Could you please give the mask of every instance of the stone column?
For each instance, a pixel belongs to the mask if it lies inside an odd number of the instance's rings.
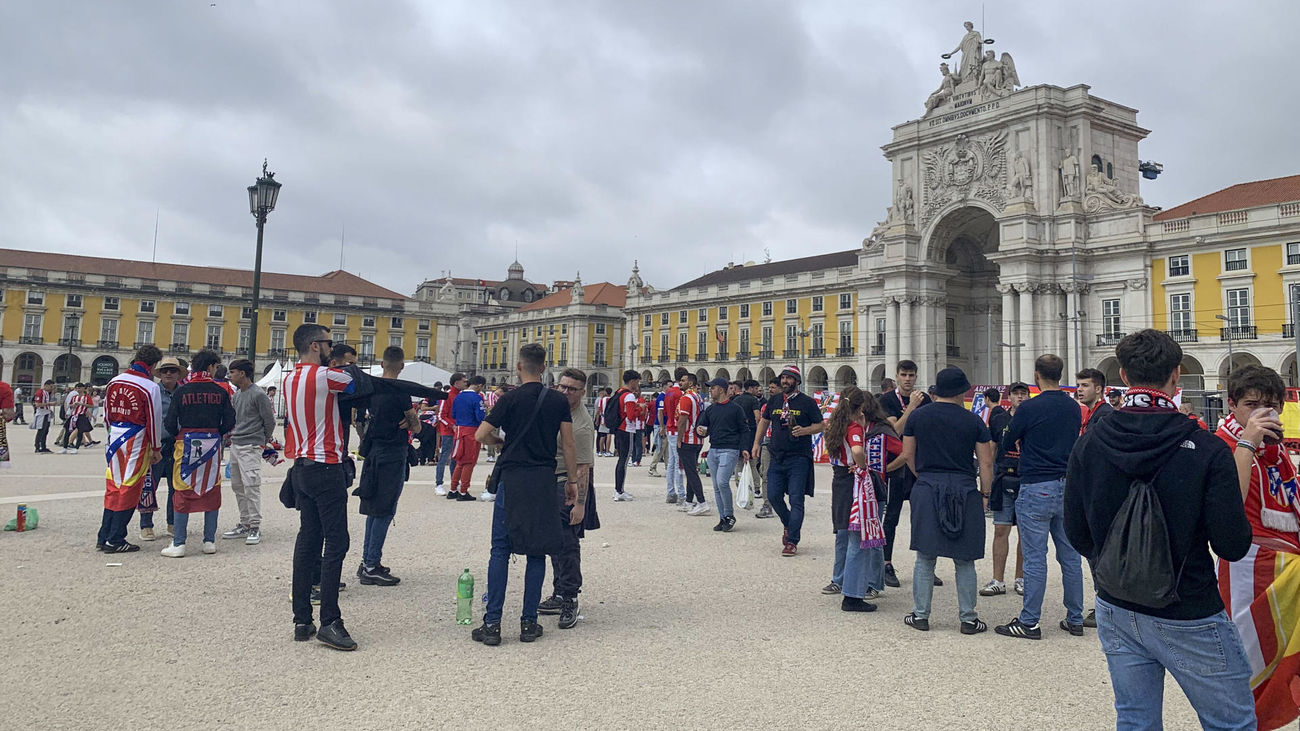
[[[885,371],[885,377],[892,377],[894,366],[899,359],[900,345],[900,304],[897,297],[885,297],[884,302],[886,309],[886,351],[884,355]]]
[[[996,289],[1002,294],[1002,337],[1001,342],[1011,345],[1018,343],[1016,299],[1016,293],[1014,287],[1009,284],[999,284]],[[1008,384],[1018,379],[1014,357],[1014,352],[1008,352],[1008,349],[995,345],[997,359],[1000,364],[1001,380],[1003,384]]]
[[[1019,377],[1023,379],[1032,379],[1033,373],[1033,363],[1039,353],[1037,351],[1039,347],[1035,319],[1037,299],[1036,294],[1038,284],[1026,282],[1015,285],[1019,296],[1019,342],[1024,343],[1024,347],[1019,349]]]
[[[895,363],[899,360],[908,359],[914,359],[914,340],[913,336],[914,326],[913,314],[915,298],[910,296],[898,297],[899,313],[899,321],[898,338],[899,346]]]
[[[867,386],[864,390],[872,390],[875,386],[870,384],[872,359],[870,347],[875,344],[874,314],[873,309],[868,304],[859,304],[857,311],[858,348],[856,355],[854,367],[859,371],[859,386]],[[834,331],[827,331],[827,351],[835,353],[838,361],[839,336],[838,319],[833,322]],[[828,378],[834,383],[834,374],[828,374]]]
[[[918,383],[933,384],[936,374],[945,364],[946,351],[944,347],[944,307],[947,301],[942,297],[927,296],[919,298],[922,314],[920,328],[920,349],[918,361]]]

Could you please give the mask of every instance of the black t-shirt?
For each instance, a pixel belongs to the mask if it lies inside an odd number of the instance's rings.
[[[404,394],[393,392],[378,392],[370,398],[368,408],[369,426],[366,432],[365,441],[369,442],[371,450],[377,451],[405,453],[408,442],[408,432],[401,424],[406,411],[413,409],[411,398]]]
[[[903,436],[916,438],[915,463],[918,476],[931,472],[964,474],[973,476],[977,474],[974,458],[975,444],[992,441],[989,430],[980,417],[958,405],[946,402],[935,402],[933,408],[917,409],[907,420]]]
[[[561,423],[573,421],[567,399],[557,391],[548,391],[533,423],[526,431],[521,431],[534,410],[542,385],[536,381],[518,387],[503,395],[484,420],[503,431],[505,441],[501,458],[498,463],[502,467],[544,467],[555,471],[558,436]]]
[[[824,421],[816,401],[802,392],[796,392],[787,399],[784,394],[772,395],[762,409],[761,418],[767,419],[771,426],[771,437],[768,445],[769,451],[776,458],[795,455],[812,457],[812,436],[793,437],[789,430],[794,426],[809,426]]]
[[[906,405],[906,400],[900,400],[897,390],[893,390],[885,393],[880,396],[878,400],[879,404],[887,416],[895,418],[902,418]],[[920,406],[924,406],[933,402],[927,393],[922,392],[922,398]]]

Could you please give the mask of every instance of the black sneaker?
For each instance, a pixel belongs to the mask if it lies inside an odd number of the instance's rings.
[[[318,633],[315,623],[309,622],[305,624],[299,624],[295,623],[294,628],[294,641],[306,641]]]
[[[1061,620],[1059,625],[1061,629],[1068,632],[1074,636],[1083,636],[1084,632],[1084,626],[1081,624],[1077,625],[1069,624],[1067,620]]]
[[[726,522],[725,518],[721,518],[717,524],[712,528],[716,532],[721,532],[726,530]]]
[[[482,643],[489,646],[497,646],[501,644],[501,629],[499,623],[489,625],[486,622],[479,627],[472,630],[471,637],[473,641]]]
[[[317,635],[318,641],[334,649],[350,651],[357,649],[357,644],[349,635],[341,619],[337,619],[333,622],[322,626]]]
[[[928,618],[919,618],[913,613],[909,613],[904,618],[904,623],[908,626],[920,631],[929,631],[930,627],[929,628]]]
[[[358,568],[355,575],[359,578],[361,578],[363,573],[365,569],[364,561],[359,563]]]
[[[561,613],[564,602],[558,595],[554,595],[541,602],[538,606],[538,613],[542,615],[556,615]]]
[[[986,624],[978,619],[975,620],[961,622],[960,633],[970,635],[986,632],[988,628]]]
[[[99,549],[105,553],[123,553],[138,552],[140,549],[139,545],[133,544],[125,541],[117,545],[105,543]]]
[[[375,568],[364,567],[360,576],[360,583],[364,585],[387,586],[394,586],[400,583],[400,578],[394,576],[389,573],[385,573]]]
[[[564,600],[557,625],[559,629],[569,629],[574,627],[578,620],[578,601],[575,599],[571,600]]]
[[[884,581],[886,586],[897,588],[901,586],[894,568],[891,564],[886,564],[884,571]]]
[[[521,623],[521,629],[519,638],[521,642],[532,642],[543,635],[543,627],[534,621],[524,620]]]
[[[1005,625],[1000,625],[995,627],[995,632],[1000,635],[1016,638],[1034,640],[1041,640],[1042,636],[1041,627],[1037,625],[1031,627],[1024,624],[1017,618],[1013,619]]]
[[[457,493],[457,501],[466,502],[477,502],[477,498],[467,493]]]
[[[864,601],[863,599],[845,596],[842,600],[841,606],[841,610],[847,612],[873,612],[877,610],[877,605]]]
[[[448,500],[457,500],[459,493],[454,490],[449,490],[445,497]]]
[[[726,525],[721,529],[723,533],[724,532],[731,532],[734,527],[736,523],[736,518],[733,516],[727,516],[724,520]]]
[[[1093,628],[1097,628],[1095,609],[1089,609],[1084,618],[1083,623],[1083,627]]]
[[[344,581],[339,581],[338,587],[340,592],[346,590],[347,586],[347,585]]]

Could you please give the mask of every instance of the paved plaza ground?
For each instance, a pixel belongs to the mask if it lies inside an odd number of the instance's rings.
[[[33,455],[27,429],[11,426],[15,468],[0,473],[0,506],[6,521],[20,500],[40,510],[41,528],[28,534],[0,533],[0,613],[8,619],[7,650],[0,672],[6,728],[144,729],[437,728],[809,728],[857,725],[904,729],[1103,729],[1115,726],[1110,685],[1094,629],[1079,639],[1062,632],[1059,573],[1052,567],[1041,642],[998,638],[990,628],[1018,612],[1019,597],[980,598],[979,610],[991,631],[977,637],[959,635],[952,564],[941,559],[931,633],[922,634],[901,623],[911,606],[911,553],[895,556],[904,588],[887,590],[874,614],[843,614],[838,598],[818,593],[830,578],[833,546],[829,516],[829,467],[821,466],[798,558],[780,557],[781,522],[743,514],[731,535],[712,532],[716,517],[689,517],[663,504],[663,482],[634,467],[628,481],[636,502],[611,502],[613,459],[597,460],[598,504],[603,527],[584,541],[582,620],[573,630],[557,630],[553,616],[542,619],[546,635],[530,646],[517,641],[523,562],[513,561],[502,647],[482,647],[454,622],[456,577],[467,566],[485,588],[490,504],[449,502],[433,494],[433,467],[414,469],[383,559],[403,581],[394,588],[360,586],[355,577],[363,525],[352,500],[351,537],[340,604],[359,651],[341,654],[316,643],[293,643],[289,593],[292,545],[298,518],[274,499],[286,467],[269,469],[262,545],[218,540],[218,554],[199,554],[201,520],[191,521],[189,558],[161,558],[162,539],[134,554],[104,555],[92,549],[102,507],[104,461],[99,447],[74,455]],[[1196,728],[1193,711],[1170,680],[1165,692],[1168,728]],[[221,530],[235,523],[234,500],[227,488]],[[979,564],[981,583],[990,576],[987,559]],[[475,482],[481,484],[488,466],[480,463]],[[907,546],[906,513],[899,544]]]

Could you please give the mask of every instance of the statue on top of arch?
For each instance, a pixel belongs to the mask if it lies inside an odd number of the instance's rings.
[[[981,101],[1003,97],[1013,92],[1021,84],[1013,58],[1009,53],[1003,52],[1000,57],[992,50],[982,51],[983,46],[994,43],[993,39],[984,39],[971,21],[965,21],[966,33],[954,50],[940,56],[947,61],[960,52],[960,59],[955,62],[955,70],[950,71],[947,64],[940,64],[941,84],[925,101],[926,115],[942,107],[976,95]]]

